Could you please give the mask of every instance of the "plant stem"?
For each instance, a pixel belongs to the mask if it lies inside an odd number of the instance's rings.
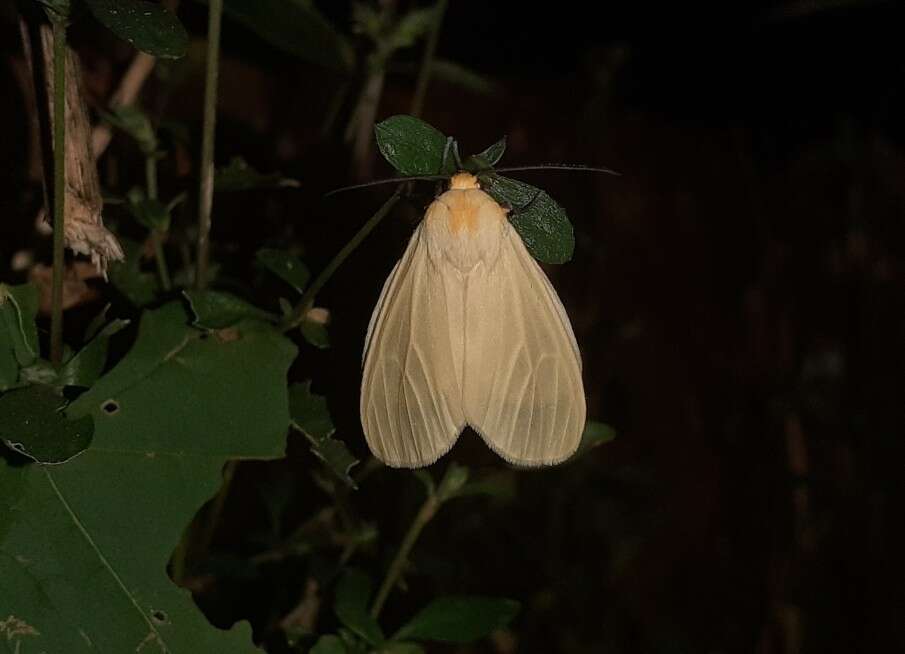
[[[54,178],[53,191],[53,262],[51,328],[50,346],[51,350],[51,362],[58,368],[62,362],[63,340],[63,320],[62,298],[64,266],[65,194],[65,155],[66,123],[65,91],[67,54],[66,35],[66,24],[61,21],[53,21],[53,69],[54,75],[53,134]]]
[[[425,95],[430,80],[438,39],[449,0],[438,0],[435,6],[435,15],[433,24],[427,40],[413,98],[411,109],[411,114],[417,117],[421,116]]]
[[[302,323],[308,311],[313,304],[317,294],[347,258],[390,211],[400,198],[402,193],[402,186],[400,185],[393,194],[369,219],[352,238],[335,256],[306,290],[292,312],[280,323],[279,328],[283,331],[289,331]]]
[[[410,553],[422,530],[432,519],[440,505],[440,501],[435,494],[431,494],[427,498],[416,515],[407,532],[396,554],[379,589],[370,613],[374,618],[378,617],[390,593],[398,580]]]
[[[155,229],[151,229],[151,237],[154,248],[158,273],[163,291],[168,292],[172,289],[172,285],[163,248],[163,233]],[[145,164],[147,197],[152,200],[158,199],[157,172],[157,158],[154,153],[146,154]]]
[[[216,114],[220,32],[223,4],[223,0],[209,0],[209,16],[203,125],[201,164],[201,177],[199,203],[199,224],[195,286],[202,290],[206,285],[209,256],[209,240],[211,225],[214,171],[214,141]]]

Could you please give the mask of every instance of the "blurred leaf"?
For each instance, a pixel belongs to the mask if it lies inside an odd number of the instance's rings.
[[[379,149],[384,158],[398,171],[404,175],[428,175],[439,174],[445,162],[448,158],[447,151],[448,138],[428,124],[414,117],[406,115],[396,115],[374,126]]]
[[[512,209],[509,215],[509,220],[521,237],[528,250],[534,258],[543,263],[555,264],[564,263],[571,259],[574,249],[574,236],[572,226],[564,210],[544,191],[522,182],[494,174],[481,175],[482,188],[498,202],[502,204],[508,204]]]
[[[138,49],[160,58],[179,58],[185,54],[189,41],[188,33],[175,15],[160,4],[143,0],[84,0],[88,7],[97,20],[119,37],[128,42]]]
[[[377,650],[380,654],[423,654],[425,650],[419,645],[415,643],[392,641],[388,641]]]
[[[431,74],[434,78],[443,80],[467,90],[483,95],[491,95],[497,93],[498,87],[491,79],[460,64],[446,59],[439,58],[433,60],[431,64]]]
[[[509,469],[496,472],[479,479],[467,482],[456,494],[456,498],[476,495],[483,495],[505,501],[513,501],[517,496],[517,486],[515,473]]]
[[[216,170],[214,185],[214,190],[218,192],[226,192],[287,187],[297,188],[301,185],[298,180],[283,177],[280,173],[263,174],[252,167],[241,157],[233,157],[228,165]]]
[[[412,46],[430,30],[436,19],[437,13],[435,7],[414,8],[396,21],[389,33],[380,39],[380,44],[387,54],[391,53],[396,50]]]
[[[506,138],[504,137],[478,154],[469,156],[464,163],[465,169],[475,174],[491,169],[502,157],[506,148]]]
[[[158,277],[154,274],[141,271],[142,245],[128,238],[121,238],[121,242],[125,255],[124,261],[111,261],[108,268],[108,277],[112,285],[136,307],[146,306],[155,300],[159,287]]]
[[[327,438],[313,445],[312,448],[313,453],[319,458],[332,470],[336,473],[339,478],[351,488],[356,489],[357,486],[349,474],[350,470],[360,461],[351,454],[344,442],[333,438]]]
[[[147,198],[143,189],[139,187],[134,187],[126,195],[126,208],[137,222],[150,230],[163,233],[168,231],[171,222],[170,209],[157,199]]]
[[[198,327],[205,329],[216,330],[230,327],[241,321],[250,319],[276,323],[277,317],[227,292],[210,290],[187,290],[182,293],[188,301],[195,318],[193,324]]]
[[[0,284],[0,328],[6,335],[0,342],[6,342],[19,366],[27,366],[34,362],[39,354],[39,346],[37,328],[35,324],[35,319],[37,315],[39,298],[37,288],[31,284],[26,284],[15,286]]]
[[[87,388],[93,385],[103,371],[107,358],[109,339],[128,325],[130,321],[118,319],[111,321],[104,327],[78,352],[63,365],[59,372],[58,383],[69,386],[77,386]]]
[[[262,248],[256,252],[256,260],[269,271],[275,274],[295,288],[298,292],[302,293],[310,278],[310,273],[304,263],[296,256],[290,253],[276,249]]]
[[[588,420],[585,426],[576,456],[580,456],[600,445],[610,442],[616,438],[616,431],[610,426],[606,424]]]
[[[322,396],[310,393],[311,380],[305,382],[293,384],[289,389],[289,408],[291,420],[294,426],[309,436],[317,440],[328,438],[336,431],[328,409],[326,399]]]
[[[394,635],[393,639],[412,639],[467,644],[487,636],[495,630],[507,626],[520,610],[519,603],[509,599],[469,596],[451,597],[436,598],[419,612]]]
[[[61,21],[66,22],[71,12],[70,4],[70,0],[37,0],[39,4],[43,6],[48,17],[52,21],[60,22]]]
[[[87,448],[91,441],[94,429],[91,415],[73,420],[68,419],[63,411],[67,404],[66,400],[49,386],[34,385],[25,388],[13,390],[0,397],[0,415],[4,416],[0,424],[0,439],[11,449],[40,463],[57,464],[67,461]]]
[[[429,497],[433,496],[436,492],[436,485],[433,478],[428,470],[423,468],[413,470],[413,474],[424,487],[426,495]]]
[[[347,654],[347,649],[341,638],[335,635],[323,635],[318,640],[308,654]]]
[[[288,407],[284,379],[297,350],[285,337],[258,322],[238,325],[238,338],[224,342],[187,325],[188,317],[180,301],[143,314],[134,348],[109,372],[67,408],[69,418],[94,417],[93,445],[63,466],[12,466],[0,458],[0,580],[0,616],[14,616],[40,633],[40,652],[215,652],[224,654],[257,652],[248,623],[224,631],[212,627],[185,590],[174,585],[166,573],[167,562],[193,514],[221,485],[224,459],[275,458],[284,454]],[[4,640],[10,652],[32,650],[30,639],[23,636],[20,645]]]
[[[320,349],[326,349],[330,347],[329,334],[325,325],[320,323],[306,320],[301,324],[300,329],[303,336],[308,343]]]
[[[330,69],[345,72],[353,67],[354,55],[350,45],[346,41],[309,1],[301,0],[224,0],[224,10],[227,16],[242,23],[273,46],[285,53]]]
[[[158,147],[158,142],[149,118],[141,109],[130,105],[125,105],[111,108],[109,112],[101,112],[102,119],[127,134],[137,142],[142,153],[148,156],[153,155]]]
[[[367,608],[371,597],[372,585],[370,578],[361,571],[350,568],[345,571],[338,584],[335,597],[334,610],[339,620],[352,631],[372,645],[377,646],[384,642],[384,636],[377,622],[369,613]]]
[[[438,487],[437,494],[439,501],[445,501],[455,496],[462,487],[466,484],[470,473],[469,469],[452,461],[447,468],[443,478]]]
[[[58,371],[50,362],[44,359],[36,359],[33,363],[28,366],[23,367],[19,372],[19,383],[30,385],[41,384],[53,386],[59,386],[58,381]]]

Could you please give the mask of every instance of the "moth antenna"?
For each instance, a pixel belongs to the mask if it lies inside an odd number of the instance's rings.
[[[572,171],[595,172],[621,176],[620,172],[608,168],[602,167],[589,166],[578,164],[538,164],[534,165],[517,166],[494,168],[486,172],[510,172],[540,170],[557,170]]]
[[[388,184],[398,184],[410,181],[419,181],[417,180],[429,181],[448,180],[450,176],[444,175],[428,175],[424,176],[417,176],[399,177],[376,180],[334,189],[325,194],[324,197],[328,197],[346,191]]]

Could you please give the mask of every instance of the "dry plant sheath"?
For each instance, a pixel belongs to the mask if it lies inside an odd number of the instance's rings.
[[[493,450],[512,463],[525,466],[550,465],[566,460],[577,449],[587,417],[580,355],[568,316],[548,279],[507,219],[505,209],[479,187],[477,178],[466,172],[453,176],[449,190],[432,202],[400,261],[389,276],[373,314],[366,339],[360,410],[363,429],[373,454],[393,467],[418,467],[431,464],[450,449],[467,423],[478,432]]]

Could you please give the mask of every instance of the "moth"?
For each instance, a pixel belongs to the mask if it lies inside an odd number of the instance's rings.
[[[431,203],[401,258],[388,277],[371,318],[366,337],[360,403],[361,422],[368,445],[375,456],[389,466],[413,468],[429,465],[451,449],[466,425],[471,426],[495,452],[509,462],[521,466],[554,465],[570,457],[578,447],[587,416],[579,349],[568,316],[552,285],[507,218],[507,210],[484,191],[474,175],[462,171],[452,177],[449,188]]]

